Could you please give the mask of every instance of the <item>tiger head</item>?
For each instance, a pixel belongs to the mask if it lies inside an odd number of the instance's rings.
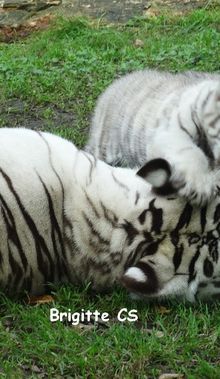
[[[172,173],[172,168],[166,160],[158,158],[149,162],[136,173],[152,184],[151,192],[153,196],[147,207],[132,225],[133,229],[139,231],[136,238],[130,241],[130,257],[125,268],[125,272],[121,279],[122,285],[138,298],[151,299],[159,299],[177,297],[191,301],[198,299],[220,298],[220,264],[219,257],[220,225],[220,199],[215,199],[209,204],[202,207],[192,205],[185,199],[180,199],[171,181]],[[138,258],[132,265],[132,258]]]

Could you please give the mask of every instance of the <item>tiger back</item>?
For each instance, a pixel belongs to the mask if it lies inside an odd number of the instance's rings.
[[[204,204],[218,194],[220,187],[220,174],[219,170],[220,152],[220,75],[216,73],[188,72],[175,74],[153,70],[143,70],[128,74],[114,81],[99,97],[92,120],[89,139],[86,149],[97,157],[114,166],[139,167],[151,159],[162,158],[168,161],[172,167],[172,182],[180,195],[195,204]]]

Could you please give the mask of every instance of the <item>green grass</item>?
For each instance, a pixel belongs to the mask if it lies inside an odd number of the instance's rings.
[[[1,87],[0,102],[1,115],[0,120],[0,125],[22,125],[52,130],[74,140],[78,145],[82,146],[84,142],[90,114],[94,106],[95,100],[101,91],[116,77],[130,71],[147,67],[165,69],[176,71],[191,69],[212,71],[220,69],[219,56],[220,45],[219,30],[219,10],[194,12],[191,16],[177,18],[164,16],[147,20],[141,19],[130,21],[125,25],[116,27],[100,26],[98,22],[92,24],[87,20],[79,19],[71,21],[60,21],[50,30],[36,35],[30,39],[8,45],[2,45],[0,51],[0,83]],[[135,47],[135,39],[141,39],[145,45],[141,48]],[[16,102],[19,97],[20,103]]]
[[[129,21],[126,25],[110,26],[82,19],[78,19],[70,21],[58,20],[48,31],[40,32],[25,40],[7,45],[3,43],[0,47],[0,126],[23,126],[52,131],[70,139],[80,146],[85,143],[90,115],[98,95],[114,78],[132,70],[148,67],[180,71],[188,69],[207,71],[220,70],[220,13],[218,9],[198,11],[183,17],[163,16],[146,20],[140,18]],[[75,289],[63,287],[55,293],[55,306],[63,311],[70,309],[74,311],[97,309],[110,314],[110,322],[106,325],[86,326],[82,329],[63,323],[51,324],[49,320],[49,310],[52,305],[28,306],[22,301],[8,299],[2,295],[0,303],[1,320],[0,325],[0,378],[134,378],[157,378],[163,372],[176,372],[188,378],[216,379],[220,377],[220,308],[218,304],[210,305],[198,304],[193,307],[188,305],[172,303],[167,304],[168,314],[153,304],[136,303],[130,300],[125,291],[115,290],[113,294],[94,296],[85,289]],[[135,323],[121,323],[116,320],[117,312],[124,307],[138,310],[139,321]],[[143,40],[143,47],[135,47],[135,39]]]

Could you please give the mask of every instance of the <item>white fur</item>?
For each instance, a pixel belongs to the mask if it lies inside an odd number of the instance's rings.
[[[154,172],[150,172],[147,176],[147,181],[152,184],[152,186],[156,187],[160,187],[164,185],[167,181],[168,180],[168,176],[166,171],[162,169],[159,169]]]
[[[74,284],[84,284],[89,282],[94,290],[105,290],[120,282],[126,270],[130,278],[137,282],[149,284],[149,277],[135,266],[140,260],[146,264],[146,269],[151,267],[158,281],[158,288],[152,288],[151,292],[138,294],[142,297],[151,298],[171,297],[177,295],[183,298],[194,299],[198,293],[201,298],[218,294],[219,289],[212,283],[220,279],[220,263],[218,255],[213,253],[213,248],[219,249],[220,240],[218,215],[220,203],[219,198],[208,204],[203,232],[201,229],[201,211],[197,206],[192,210],[190,218],[184,225],[179,220],[185,212],[186,203],[181,199],[171,200],[153,195],[150,186],[131,169],[113,168],[101,161],[97,161],[92,155],[78,150],[72,143],[48,133],[39,133],[25,129],[0,129],[0,251],[0,291],[6,290],[13,294],[24,289],[33,294],[44,292],[46,282],[70,282]],[[176,273],[174,267],[174,258],[177,246],[183,248],[183,254]],[[191,284],[188,283],[190,262],[199,251]],[[208,277],[204,272],[204,263],[207,259],[213,267],[213,271]],[[206,282],[210,285],[207,290],[199,289],[200,282]],[[178,239],[172,238],[171,232],[178,230]],[[197,242],[191,242],[192,236],[196,236]]]
[[[142,283],[146,282],[147,278],[143,272],[142,270],[137,267],[133,267],[129,268],[126,272],[126,277],[128,277],[133,279],[138,282],[142,282]]]
[[[93,153],[97,157],[104,160],[113,165],[118,164],[134,167],[142,165],[147,161],[156,158],[165,158],[173,168],[173,183],[179,191],[180,195],[185,197],[195,203],[200,204],[205,202],[216,196],[220,182],[219,164],[220,154],[220,108],[219,104],[220,92],[220,75],[194,72],[188,72],[180,74],[174,74],[149,70],[144,70],[129,74],[113,82],[99,98],[94,114],[87,150]],[[207,140],[215,160],[211,163],[201,147],[201,137],[199,141],[196,125],[200,127]]]

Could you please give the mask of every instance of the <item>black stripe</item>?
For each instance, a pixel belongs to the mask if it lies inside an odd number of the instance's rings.
[[[210,242],[208,247],[209,249],[209,254],[213,261],[213,262],[217,264],[218,262],[219,255],[218,251],[218,247],[219,241],[216,237],[216,239],[214,239]]]
[[[139,215],[138,219],[141,225],[143,225],[145,221],[147,212],[148,212],[148,209],[146,209]]]
[[[191,118],[196,128],[197,133],[198,137],[202,131],[202,130],[198,116],[196,112],[196,107],[194,110],[191,106],[190,110],[191,112]]]
[[[124,265],[124,271],[125,271],[130,267],[134,265],[140,258],[142,258],[144,252],[149,244],[150,243],[145,240],[142,240],[137,246],[129,255],[126,260],[125,264]]]
[[[151,232],[155,232],[155,234],[159,234],[161,232],[161,228],[163,224],[163,210],[160,208],[156,208],[154,204],[156,199],[153,199],[149,204],[149,211],[151,212],[152,216],[152,221]]]
[[[191,260],[190,264],[189,265],[189,276],[188,283],[189,283],[193,280],[195,279],[196,275],[195,271],[194,273],[195,267],[196,261],[197,261],[200,255],[200,251],[198,248],[192,259]]]
[[[63,237],[60,228],[59,224],[56,217],[53,205],[53,201],[52,200],[49,192],[45,184],[41,178],[38,174],[39,179],[43,186],[48,202],[50,219],[51,227],[51,237],[53,245],[53,250],[56,256],[57,262],[56,266],[58,271],[59,278],[61,281],[63,274],[68,275],[68,272],[65,261],[61,258],[65,258],[66,254],[63,241]],[[58,249],[57,245],[56,236],[58,237],[59,247]]]
[[[193,209],[193,207],[188,203],[187,203],[184,208],[180,216],[177,224],[174,230],[177,231],[179,231],[186,226],[187,228],[191,220]]]
[[[128,240],[128,245],[131,245],[136,237],[139,233],[139,231],[134,227],[132,223],[131,223],[126,220],[123,221],[125,221],[122,225],[127,234]]]
[[[197,141],[197,145],[203,152],[211,162],[210,162],[211,164],[214,160],[214,156],[210,145],[209,144],[207,137],[203,130],[201,124],[200,126],[198,118],[196,115],[196,111],[195,110],[191,108],[191,117],[194,124],[196,128],[198,137]],[[196,121],[195,116],[197,119]]]
[[[206,282],[200,282],[198,286],[200,288],[206,288],[208,285],[208,283]]]
[[[148,256],[155,255],[157,252],[160,244],[166,237],[167,236],[163,236],[163,237],[159,239],[154,241],[152,240],[144,240],[140,242],[137,246],[134,251],[132,251],[126,261],[126,262],[124,266],[125,270],[133,265],[141,258]]]
[[[113,171],[111,172],[112,176],[112,177],[115,182],[115,183],[128,192],[130,191],[128,187],[123,183],[116,178]]]
[[[103,261],[105,262],[96,261],[95,258],[89,257],[87,260],[89,265],[94,269],[98,271],[102,274],[105,275],[110,273],[111,271],[111,269],[108,263],[108,262]]]
[[[160,244],[166,237],[167,236],[163,236],[163,237],[153,242],[148,245],[145,251],[145,254],[142,256],[147,256],[156,254],[158,250]]]
[[[99,139],[98,145],[99,149],[98,148],[99,154],[99,159],[106,161],[107,149],[107,143],[104,143],[104,142],[106,138],[106,134],[108,138],[107,132],[104,126],[108,124],[106,119],[108,118],[108,115],[106,111],[104,114],[104,120],[103,118],[101,133]],[[95,119],[95,115],[94,113],[93,119]],[[94,126],[94,123],[93,124]]]
[[[31,293],[33,280],[33,273],[32,268],[30,268],[30,272],[29,276],[24,278],[22,286],[23,290],[24,289],[29,293]]]
[[[54,269],[55,269],[53,260],[51,257],[50,252],[48,248],[44,239],[39,232],[32,218],[27,211],[23,205],[17,193],[14,188],[11,180],[1,167],[0,171],[6,182],[11,192],[14,196],[21,212],[25,220],[28,227],[32,234],[35,243],[35,247],[37,254],[38,267],[41,272],[44,276],[47,281],[53,282],[54,278]],[[48,267],[46,260],[45,262],[44,256],[46,256],[50,265]]]
[[[171,242],[172,242],[174,246],[177,246],[179,241],[179,233],[181,229],[188,226],[190,222],[193,210],[193,207],[188,203],[187,203],[182,212],[179,218],[178,222],[176,226],[170,233]]]
[[[12,272],[12,276],[10,277],[10,281],[7,282],[7,287],[8,287],[13,290],[16,289],[18,290],[19,286],[19,284],[23,276],[23,271],[21,267],[15,259],[14,260],[13,254],[10,247],[9,240],[7,244],[8,251],[8,255],[10,268]]]
[[[39,133],[42,138],[44,141],[48,149],[49,159],[50,164],[51,168],[58,180],[59,181],[62,193],[62,218],[63,224],[62,224],[64,227],[64,206],[65,196],[64,187],[61,179],[59,175],[55,169],[52,162],[52,154],[48,141],[43,137],[41,133]],[[62,269],[62,272],[65,273],[69,280],[71,281],[69,275],[64,259],[66,259],[66,252],[64,248],[64,243],[61,236],[61,232],[59,228],[60,233],[59,237],[61,248],[62,254],[61,258],[61,262],[58,263],[59,267],[63,268]],[[60,272],[59,268],[58,267],[58,272]],[[53,225],[52,221],[51,224],[52,225]],[[54,240],[55,241],[56,241],[55,237]]]
[[[83,217],[86,222],[88,227],[89,227],[92,234],[97,237],[100,243],[105,245],[109,245],[109,240],[108,240],[101,236],[101,235],[96,229],[93,223],[87,216],[85,213],[86,212],[82,212]]]
[[[114,252],[111,252],[110,256],[111,258],[111,262],[112,264],[117,266],[117,265],[121,263],[123,256],[122,252],[118,251]]]
[[[96,158],[91,154],[87,154],[86,152],[81,150],[80,152],[86,157],[90,164],[89,173],[88,175],[89,179],[89,183],[87,184],[91,184],[92,180],[92,178],[93,170],[95,169],[97,162]],[[91,159],[92,157],[93,159],[93,160]]]
[[[140,198],[140,194],[137,190],[136,192],[135,203],[136,206]]]
[[[211,283],[215,286],[213,287],[220,288],[220,281],[214,281]]]
[[[173,262],[175,270],[176,272],[179,267],[182,261],[183,251],[184,253],[184,247],[182,243],[180,246],[175,246],[175,252],[173,258]]]
[[[0,200],[2,204],[2,212],[7,231],[8,239],[12,241],[17,248],[18,253],[19,253],[24,270],[26,271],[28,264],[27,258],[24,251],[20,240],[18,235],[16,226],[14,218],[11,211],[8,206],[2,195],[0,193]],[[7,211],[7,216],[6,214]]]
[[[135,119],[138,115],[141,109],[146,102],[146,101],[148,93],[149,92],[143,91],[142,95],[139,99],[138,104],[136,101],[135,107],[132,112],[132,113],[127,112],[130,116],[127,122],[126,132],[125,137],[124,135],[125,140],[120,140],[122,144],[123,148],[125,145],[127,152],[128,156],[133,157],[135,161],[140,162],[139,156],[138,155],[139,149],[138,145],[134,150],[132,145],[135,141],[134,138],[142,141],[143,137],[143,132],[147,126],[143,125],[138,131],[140,133],[135,132],[135,136],[133,139],[133,132],[135,125]],[[129,102],[126,103],[126,106],[128,110],[130,106],[130,103],[132,107],[134,104],[134,100],[132,96],[130,96],[130,89],[131,88],[127,87],[127,91],[124,92],[125,97],[127,92],[129,96]],[[137,91],[136,93],[140,92],[140,84],[138,80],[133,87],[133,91]],[[125,108],[123,102],[122,103],[123,107],[121,113],[124,114],[124,110]],[[144,152],[147,151],[145,147]],[[142,146],[144,144],[141,144],[141,148]],[[123,128],[120,129],[123,131]],[[141,158],[144,159],[144,157]],[[149,91],[150,93],[150,88]]]
[[[100,218],[100,216],[92,201],[91,200],[85,190],[84,191],[84,192],[86,199],[90,206],[90,207],[94,213],[97,218]]]
[[[214,216],[214,223],[218,223],[220,220],[220,204],[218,204],[215,209]]]
[[[53,164],[52,159],[52,152],[49,144],[45,137],[43,136],[41,132],[37,131],[38,134],[44,142],[47,148],[48,152],[49,161],[51,168],[53,172],[57,178],[59,182],[61,188],[62,194],[62,212],[63,226],[64,228],[64,224],[67,219],[67,218],[64,214],[64,213],[65,193],[63,183],[60,177]],[[66,253],[64,248],[63,252],[65,259],[66,257]],[[77,152],[79,152],[78,149]],[[64,230],[63,231],[64,233]]]
[[[212,277],[214,270],[213,264],[207,257],[204,262],[203,268],[203,272],[205,276],[210,278],[211,277]]]
[[[197,143],[198,145],[204,153],[209,159],[211,162],[215,159],[210,145],[209,144],[208,140],[204,132],[201,132],[198,137],[198,141]]]
[[[200,221],[201,227],[201,231],[203,234],[205,229],[206,223],[207,209],[207,205],[203,207],[202,207],[200,211]],[[220,212],[220,207],[219,210]],[[214,218],[215,220],[215,215]]]
[[[118,222],[118,218],[112,210],[106,208],[104,204],[100,201],[100,205],[101,207],[105,218],[111,225],[115,227]]]
[[[159,234],[161,231],[161,230],[163,223],[163,210],[160,208],[156,208],[154,204],[156,199],[152,199],[152,200],[149,204],[149,208],[144,210],[139,216],[138,219],[141,225],[142,225],[145,223],[147,212],[150,212],[152,217],[151,228],[151,232],[155,232],[155,234]]]
[[[217,115],[209,124],[210,127],[214,128],[215,124],[220,120],[220,115]]]
[[[203,101],[201,105],[201,109],[204,109],[206,106],[209,100],[209,98],[213,95],[214,91],[214,90],[210,91],[209,91],[206,97]]]
[[[94,239],[94,235],[92,236],[90,236],[88,242],[90,250],[93,251],[91,250],[95,251],[96,256],[100,255],[105,252],[107,251],[106,244],[103,245],[103,244],[99,242],[97,244],[97,239]]]
[[[184,126],[179,113],[178,114],[178,119],[179,125],[181,130],[185,132],[190,138],[192,140],[194,139],[192,135],[190,133]]]
[[[2,271],[3,265],[3,255],[1,249],[0,252],[0,267]]]

